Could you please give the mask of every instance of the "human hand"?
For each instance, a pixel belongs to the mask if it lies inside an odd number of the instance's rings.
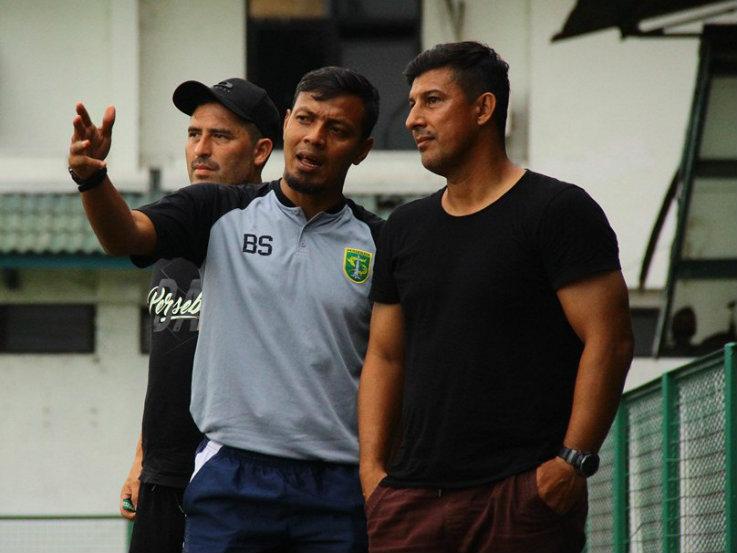
[[[73,132],[70,145],[68,161],[69,168],[73,170],[76,175],[83,179],[87,179],[100,169],[106,166],[104,161],[108,154],[111,146],[112,130],[115,120],[115,109],[112,105],[106,109],[100,127],[94,126],[83,103],[79,102],[75,105],[77,114],[73,119]]]
[[[387,476],[387,472],[380,466],[364,467],[363,464],[360,469],[360,477],[364,499],[366,501],[376,489],[379,483]]]
[[[536,479],[538,492],[542,501],[558,514],[565,514],[575,507],[578,503],[584,500],[587,485],[585,477],[577,473],[573,467],[560,457],[555,457],[536,468]]]
[[[120,504],[119,509],[121,516],[129,520],[134,520],[136,515],[135,511],[130,511],[124,508],[123,501],[128,498],[137,509],[140,486],[140,482],[139,478],[140,474],[140,467],[136,467],[135,462],[123,485],[120,494]]]

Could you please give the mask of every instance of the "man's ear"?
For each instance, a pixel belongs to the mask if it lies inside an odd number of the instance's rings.
[[[291,109],[287,109],[284,117],[283,126],[283,130],[285,130],[292,111]]]
[[[268,160],[273,150],[273,143],[271,139],[267,138],[262,138],[257,141],[254,147],[253,153],[254,165],[258,167],[263,167]]]
[[[363,143],[360,147],[359,152],[354,159],[353,164],[356,165],[360,164],[367,156],[374,144],[374,139],[371,137],[367,137],[363,142]]]
[[[490,92],[485,92],[477,98],[475,104],[476,110],[477,124],[480,126],[487,124],[491,119],[496,107],[496,99],[494,94]]]

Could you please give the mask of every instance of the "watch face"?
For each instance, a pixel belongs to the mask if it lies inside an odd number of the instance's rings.
[[[595,454],[585,454],[581,460],[580,466],[580,470],[583,475],[587,476],[591,476],[596,473],[599,467],[599,456]]]

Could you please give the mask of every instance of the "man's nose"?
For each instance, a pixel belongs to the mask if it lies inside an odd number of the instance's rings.
[[[411,131],[416,128],[424,126],[424,119],[419,108],[417,104],[416,104],[410,108],[408,115],[405,121],[405,127]]]
[[[323,146],[325,143],[325,138],[327,130],[324,124],[316,123],[310,126],[308,133],[304,136],[304,141],[317,146]]]
[[[211,142],[210,138],[206,136],[201,136],[195,145],[194,151],[196,155],[202,157],[206,157],[211,155]]]

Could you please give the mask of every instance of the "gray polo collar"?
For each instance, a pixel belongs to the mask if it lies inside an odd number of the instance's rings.
[[[348,208],[346,199],[342,195],[340,200],[336,205],[325,211],[317,214],[311,219],[307,220],[302,209],[294,204],[283,192],[280,185],[280,180],[269,182],[269,188],[273,191],[276,198],[278,207],[292,220],[303,227],[310,226],[316,226],[335,221],[341,217]]]

